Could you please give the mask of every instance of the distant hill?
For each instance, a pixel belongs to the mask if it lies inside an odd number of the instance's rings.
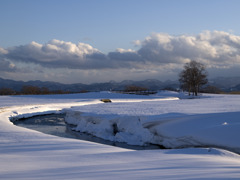
[[[155,91],[165,89],[174,90],[179,88],[179,82],[177,81],[172,81],[168,80],[163,82],[155,79],[149,79],[141,81],[125,80],[121,82],[109,81],[111,82],[102,83],[98,83],[88,84],[90,85],[80,83],[70,84],[64,84],[56,82],[45,81],[45,82],[37,80],[35,81],[30,81],[26,82],[22,81],[17,81],[6,79],[0,78],[0,89],[3,88],[10,88],[13,90],[18,92],[21,91],[24,86],[36,86],[42,88],[42,87],[46,87],[51,91],[58,91],[58,90],[70,92],[93,91],[108,91],[110,90],[115,91],[119,91],[123,90],[128,86],[137,86],[149,89]],[[240,77],[217,77],[219,78],[210,79],[208,85],[214,86],[224,91],[240,91]]]
[[[4,79],[0,78],[0,88],[10,88],[16,91],[21,91],[24,86],[32,86],[43,87],[47,87],[49,90],[54,91],[59,90],[73,92],[77,92],[82,89],[84,89],[85,85],[83,84],[65,84],[54,82],[47,81],[45,82],[37,80],[35,81],[26,81],[28,82],[21,81],[17,81],[6,79]]]
[[[10,88],[16,91],[21,91],[24,86],[28,86],[47,87],[50,91],[54,91],[59,90],[71,92],[90,91],[105,91],[114,90],[118,91],[120,90],[124,90],[126,86],[138,86],[146,88],[150,90],[160,90],[166,88],[170,88],[174,89],[179,87],[178,81],[168,81],[164,82],[157,80],[151,79],[142,81],[138,81],[126,80],[119,82],[112,81],[104,83],[95,83],[87,85],[88,84],[75,83],[77,84],[64,84],[55,82],[51,82],[47,81],[45,82],[37,80],[38,81],[30,81],[26,82],[22,81],[17,81],[6,79],[4,79],[0,78],[0,89],[3,88]]]
[[[228,92],[233,91],[239,91],[240,89],[240,77],[219,77],[209,80],[209,84],[213,86],[217,87],[224,91]]]

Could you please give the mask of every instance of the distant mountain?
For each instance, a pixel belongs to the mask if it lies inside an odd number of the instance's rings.
[[[16,91],[21,91],[21,89],[25,86],[30,86],[45,87],[49,88],[49,90],[53,91],[60,90],[67,91],[71,91],[75,92],[76,89],[80,88],[80,89],[84,87],[84,85],[80,84],[73,84],[71,85],[54,82],[45,81],[47,82],[45,82],[37,80],[38,81],[30,81],[26,82],[22,81],[17,81],[6,79],[4,79],[0,78],[0,88],[10,88]]]
[[[208,85],[209,84],[213,86],[217,87],[224,91],[233,91],[240,90],[240,77],[216,77],[218,78],[214,78],[210,80],[209,81]]]
[[[173,90],[179,88],[179,82],[177,81],[172,81],[168,80],[163,82],[155,79],[149,79],[141,81],[125,80],[121,82],[110,81],[105,83],[95,83],[87,85],[87,84],[76,83],[74,84],[61,84],[63,83],[45,81],[45,82],[37,80],[35,81],[30,81],[26,82],[22,81],[17,81],[6,79],[4,79],[0,78],[0,89],[3,88],[10,88],[16,91],[21,91],[22,87],[25,86],[29,86],[46,87],[51,91],[56,91],[58,90],[71,92],[92,91],[110,91],[108,90],[119,91],[123,90],[128,86],[137,86],[149,89],[154,91],[158,90],[167,89]],[[219,78],[210,79],[208,85],[214,86],[224,91],[240,91],[240,77],[217,77]]]
[[[138,81],[126,80],[119,82],[112,81],[104,83],[96,83],[90,84],[88,85],[79,83],[73,84],[64,84],[55,82],[51,82],[47,81],[45,82],[37,80],[35,81],[30,81],[26,82],[22,81],[17,81],[6,79],[4,79],[0,78],[0,89],[3,88],[10,88],[16,91],[21,91],[21,89],[25,86],[29,86],[46,87],[51,91],[61,90],[63,91],[76,92],[85,91],[83,90],[90,91],[103,91],[114,90],[118,91],[120,90],[124,90],[126,86],[137,86],[146,88],[150,90],[160,90],[166,88],[171,88],[175,89],[179,86],[177,81],[170,81],[162,82],[158,80],[150,79],[142,81]]]
[[[235,86],[230,88],[228,91],[240,91],[240,84],[239,84]]]

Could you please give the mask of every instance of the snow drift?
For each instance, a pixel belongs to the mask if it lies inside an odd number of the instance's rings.
[[[233,152],[240,153],[240,146],[238,137],[240,137],[240,112],[238,112],[238,102],[236,98],[240,96],[226,96],[208,95],[204,98],[196,99],[187,99],[171,101],[165,97],[165,101],[146,100],[139,103],[135,102],[127,103],[120,102],[111,104],[85,106],[71,108],[65,110],[67,115],[65,119],[67,123],[73,124],[78,126],[73,130],[91,134],[107,140],[119,142],[124,142],[131,145],[142,145],[155,144],[162,145],[168,148],[201,147],[217,147],[233,151]]]

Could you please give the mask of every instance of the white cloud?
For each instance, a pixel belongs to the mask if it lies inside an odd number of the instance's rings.
[[[196,60],[204,63],[212,67],[214,66],[219,67],[230,67],[235,64],[239,63],[240,51],[240,37],[226,32],[218,31],[205,31],[195,36],[186,35],[176,36],[171,36],[167,34],[159,34],[155,33],[148,37],[141,43],[142,45],[138,52],[145,61],[157,63],[172,63],[181,64],[186,62],[190,60]]]
[[[0,55],[3,54],[7,54],[8,52],[8,51],[0,47]]]
[[[15,64],[12,63],[5,59],[0,58],[0,71],[7,72],[13,72],[17,71],[17,67],[16,69]]]
[[[151,36],[147,37],[142,41],[136,41],[139,46],[139,50],[135,51],[130,49],[125,49],[119,48],[114,52],[110,52],[107,54],[103,54],[97,49],[88,44],[80,43],[76,44],[69,42],[62,41],[54,39],[45,44],[41,44],[34,42],[26,45],[13,47],[6,50],[1,48],[0,52],[12,61],[18,61],[34,63],[47,67],[62,68],[64,67],[76,69],[95,69],[112,68],[116,69],[121,68],[137,68],[148,65],[156,65],[160,66],[163,64],[171,63],[182,64],[187,62],[190,60],[196,60],[207,64],[210,66],[214,66],[218,67],[223,66],[230,66],[236,63],[239,63],[240,51],[240,37],[227,32],[217,31],[205,31],[195,36],[189,35],[172,36],[168,34],[158,33],[153,33]]]
[[[0,48],[0,63],[2,66],[1,71],[12,71],[17,69],[19,64],[25,64],[30,67],[29,64],[34,64],[45,68],[44,72],[46,73],[48,68],[61,69],[61,71],[72,69],[77,75],[77,71],[81,72],[84,77],[95,79],[102,79],[113,78],[121,79],[129,76],[124,73],[130,74],[128,79],[146,76],[146,78],[161,75],[169,76],[173,77],[174,72],[177,80],[177,73],[182,68],[183,64],[192,60],[196,60],[205,64],[213,73],[219,72],[222,68],[226,74],[231,71],[231,68],[240,66],[240,36],[235,35],[228,32],[218,31],[205,31],[196,35],[183,35],[175,36],[164,33],[154,33],[142,40],[136,40],[134,44],[138,46],[138,50],[126,49],[119,48],[115,51],[104,54],[97,49],[88,44],[82,43],[75,44],[71,42],[67,42],[54,39],[44,44],[40,44],[34,41],[26,45],[11,47],[6,49]],[[114,75],[110,75],[112,72]]]
[[[128,52],[132,53],[136,53],[137,52],[131,49],[129,49],[125,50],[127,49],[118,48],[117,47],[116,52],[124,53],[128,53]]]
[[[76,68],[91,68],[92,62],[95,56],[99,57],[102,55],[104,56],[100,51],[87,44],[82,43],[76,44],[68,42],[61,41],[54,39],[43,45],[33,41],[29,44],[10,48],[9,47],[7,57],[14,61],[18,61],[30,63],[35,63],[46,67],[63,68],[61,67]]]

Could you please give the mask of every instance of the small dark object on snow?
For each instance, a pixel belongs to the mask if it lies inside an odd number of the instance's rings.
[[[109,99],[101,99],[102,102],[106,103],[110,103],[113,102]]]

